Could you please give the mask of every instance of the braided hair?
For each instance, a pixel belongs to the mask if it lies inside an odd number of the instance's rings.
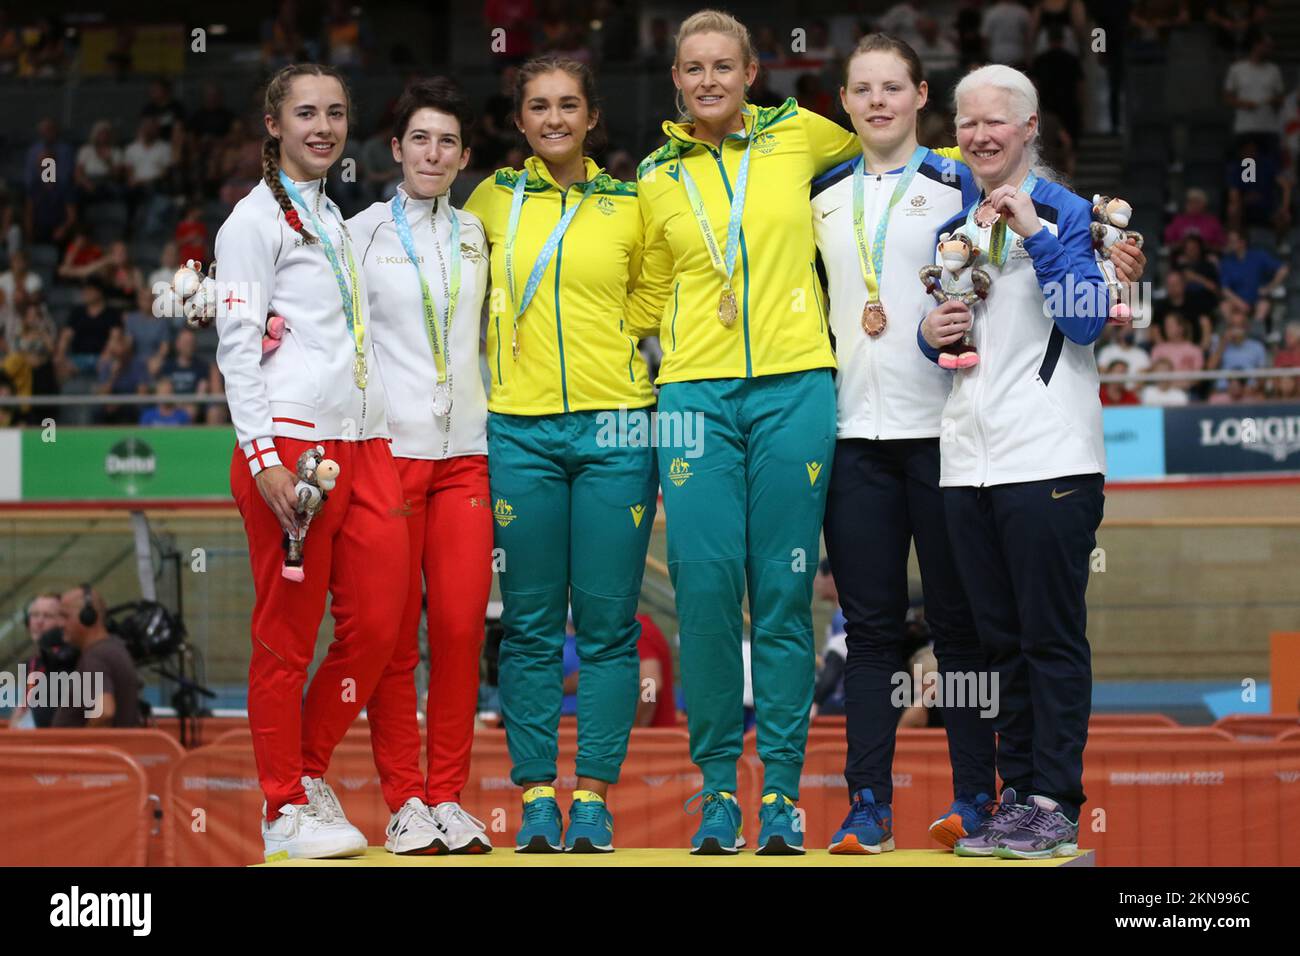
[[[327,76],[336,79],[342,89],[351,114],[351,96],[346,83],[340,73],[332,67],[313,63],[299,63],[283,67],[273,75],[267,85],[264,100],[264,113],[277,119],[294,79],[300,76]],[[284,214],[287,223],[309,244],[318,241],[304,226],[280,179],[280,140],[269,135],[264,139],[262,151],[262,176]]]

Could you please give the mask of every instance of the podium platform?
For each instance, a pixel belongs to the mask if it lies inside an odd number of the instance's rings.
[[[486,855],[396,856],[372,845],[364,856],[337,860],[289,860],[255,865],[273,867],[424,867],[531,868],[580,867],[849,867],[872,868],[920,867],[990,867],[1008,869],[1032,867],[1094,866],[1094,850],[1084,850],[1076,857],[1029,861],[1005,860],[994,858],[961,858],[941,849],[898,850],[878,855],[832,855],[822,849],[809,850],[804,856],[759,856],[749,850],[734,856],[693,856],[685,849],[627,848],[608,854],[518,854],[510,847],[499,847]]]

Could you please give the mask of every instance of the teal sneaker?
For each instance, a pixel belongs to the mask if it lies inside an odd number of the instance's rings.
[[[759,812],[760,830],[756,855],[800,855],[805,854],[802,815],[797,813],[795,802],[783,794],[772,792],[763,796]]]
[[[604,800],[600,795],[590,791],[580,790],[574,792],[574,801],[570,809],[568,829],[565,834],[564,847],[566,851],[577,853],[608,853],[614,850],[612,842],[613,828],[612,816]]]
[[[523,822],[516,839],[516,853],[562,853],[562,818],[555,796],[555,788],[548,786],[532,787],[523,794]]]
[[[733,793],[711,790],[703,790],[688,800],[684,808],[689,813],[698,812],[690,808],[697,799],[702,799],[698,811],[702,816],[700,827],[692,838],[692,855],[735,855],[744,844],[742,833],[742,814]]]

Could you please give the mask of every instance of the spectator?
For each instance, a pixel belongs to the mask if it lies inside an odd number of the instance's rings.
[[[342,70],[360,69],[368,61],[371,42],[368,32],[360,17],[355,15],[361,8],[351,6],[344,0],[330,0],[322,31],[326,62]]]
[[[88,142],[81,147],[77,154],[75,173],[78,192],[83,205],[122,199],[125,194],[125,177],[123,151],[113,143],[112,126],[110,120],[99,120],[93,125]]]
[[[1262,342],[1248,335],[1249,311],[1246,305],[1238,299],[1229,299],[1224,302],[1225,325],[1212,348],[1206,369],[1230,371],[1236,370],[1245,371],[1267,368],[1270,364],[1267,350]],[[1229,391],[1229,379],[1219,379],[1214,386],[1217,392]]]
[[[1213,0],[1206,12],[1206,20],[1216,28],[1220,47],[1225,51],[1235,56],[1248,50],[1250,40],[1257,34],[1267,18],[1267,5],[1259,0]]]
[[[1140,403],[1138,396],[1131,389],[1127,381],[1109,381],[1101,383],[1100,392],[1100,397],[1102,406],[1123,405],[1135,405]],[[1105,375],[1123,375],[1129,371],[1128,364],[1121,359],[1115,359],[1108,364],[1105,369]]]
[[[500,74],[497,91],[485,101],[472,131],[473,140],[472,160],[478,168],[493,169],[498,167],[507,150],[519,141],[520,135],[514,123],[513,91],[517,73],[517,66],[507,65]],[[668,37],[668,67],[672,64],[672,38]]]
[[[76,223],[70,231],[70,239],[56,272],[57,278],[65,281],[84,282],[99,275],[107,265],[108,260],[103,251],[90,237],[89,230],[81,223]]]
[[[1187,391],[1178,383],[1167,380],[1160,380],[1145,385],[1141,391],[1141,404],[1167,407],[1172,406],[1182,406],[1188,404],[1189,399]],[[1153,360],[1150,371],[1166,373],[1174,371],[1173,364],[1167,359],[1159,358]]]
[[[983,0],[959,0],[955,18],[955,28],[960,61],[959,66],[962,71],[967,71],[984,62],[984,50],[981,29],[983,14],[981,8]]]
[[[203,209],[200,203],[191,203],[186,207],[183,217],[177,225],[174,235],[174,240],[178,247],[179,259],[183,262],[193,259],[206,266],[208,261],[209,239],[209,230],[203,219]]]
[[[917,21],[917,41],[913,46],[922,62],[927,74],[956,72],[959,60],[957,46],[941,31],[937,20],[929,16],[922,16]]]
[[[23,250],[17,250],[10,258],[9,269],[0,274],[0,336],[11,346],[19,330],[24,309],[30,301],[40,301],[43,291],[43,282],[39,275],[30,271],[28,254]]]
[[[141,726],[139,705],[140,679],[126,646],[119,638],[109,633],[105,627],[106,605],[98,592],[86,586],[68,590],[61,596],[61,622],[66,640],[80,651],[76,667],[76,674],[89,675],[94,691],[94,699],[60,707],[51,725],[57,728],[91,726],[126,728]]]
[[[1284,332],[1284,340],[1274,359],[1274,368],[1300,368],[1300,321],[1294,320],[1287,323]]]
[[[25,216],[25,232],[30,241],[41,243],[65,241],[77,219],[75,184],[75,156],[71,148],[60,138],[58,126],[52,118],[44,118],[37,125],[37,141],[28,149],[24,164],[23,181],[26,195]]]
[[[1293,376],[1282,376],[1269,379],[1269,389],[1266,397],[1279,401],[1295,402],[1300,396],[1300,378]]]
[[[1205,361],[1204,351],[1189,340],[1190,323],[1186,317],[1179,312],[1171,311],[1165,314],[1161,322],[1162,341],[1154,346],[1151,353],[1152,369],[1156,362],[1165,362],[1175,371],[1200,372],[1204,367]],[[1176,383],[1185,388],[1189,387],[1187,383]]]
[[[785,102],[786,97],[772,88],[770,84],[769,71],[760,69],[747,97],[748,101],[756,105],[769,107],[778,106]]]
[[[402,167],[394,161],[391,145],[392,137],[390,118],[381,118],[362,145],[359,156],[362,178],[368,189],[367,199],[385,201],[394,194],[396,186],[402,179]]]
[[[50,592],[35,595],[25,608],[25,626],[32,643],[32,655],[26,663],[29,690],[37,674],[46,673],[39,646],[39,640],[46,633],[60,626],[61,618],[60,595]],[[26,706],[31,696],[25,693],[18,705],[10,715],[9,724],[10,729],[42,729],[50,727],[56,708],[49,706],[48,702],[30,707]]]
[[[785,60],[785,52],[774,28],[768,24],[759,28],[754,36],[754,44],[760,66],[760,75],[764,72],[761,67],[778,65]],[[643,53],[643,62],[652,69],[669,69],[674,61],[672,36],[668,32],[668,24],[665,18],[655,18],[651,24],[651,42],[650,49],[657,55],[661,48],[659,44],[659,30],[662,29],[666,44],[662,49],[666,55],[666,59],[657,59],[652,63]]]
[[[921,40],[920,20],[924,17],[911,0],[901,0],[888,9],[877,21],[876,27],[879,32],[888,34],[902,40],[920,52],[919,44]]]
[[[1216,302],[1220,292],[1221,277],[1219,268],[1206,255],[1204,243],[1199,235],[1188,234],[1173,257],[1173,271],[1177,271],[1183,278],[1191,295],[1202,302]],[[1213,305],[1206,305],[1207,312],[1212,309]]]
[[[136,295],[136,300],[131,309],[123,316],[123,327],[132,342],[136,355],[151,363],[151,368],[156,365],[160,368],[167,355],[167,347],[171,340],[173,328],[167,319],[155,317],[153,307],[155,297],[152,289],[147,286],[141,286]]]
[[[98,282],[89,281],[82,288],[82,304],[74,308],[70,313],[67,325],[60,333],[57,354],[79,372],[85,374],[94,372],[97,362],[107,347],[112,331],[121,329],[121,314],[107,305],[102,287]]]
[[[1248,313],[1253,311],[1255,320],[1268,322],[1271,316],[1271,298],[1275,292],[1281,290],[1289,271],[1288,266],[1263,249],[1247,247],[1243,233],[1237,230],[1229,230],[1226,237],[1225,249],[1220,261],[1220,273],[1225,300],[1238,304]]]
[[[141,119],[135,139],[125,148],[124,161],[127,173],[128,204],[132,221],[141,206],[146,204],[147,216],[142,228],[147,233],[157,232],[163,207],[156,201],[165,190],[174,155],[171,143],[159,138],[159,121],[150,115]]]
[[[140,290],[147,289],[141,270],[129,261],[129,248],[124,240],[116,240],[109,245],[107,258],[101,273],[109,305],[120,311],[130,308],[136,303]]]
[[[1031,13],[1030,30],[1033,53],[1040,54],[1052,47],[1054,29],[1059,28],[1061,48],[1079,60],[1088,48],[1087,13],[1082,0],[1038,0]]]
[[[185,118],[185,108],[174,96],[170,86],[165,80],[157,79],[150,83],[147,102],[141,111],[141,118],[150,118],[156,121],[156,134],[162,140],[176,147],[183,129]]]
[[[0,404],[0,429],[7,429],[19,425],[19,409],[14,406],[6,404]],[[17,387],[6,371],[0,370],[0,398],[8,399],[19,397]]]
[[[159,263],[148,276],[147,283],[151,292],[157,294],[159,283],[170,285],[180,265],[178,246],[174,241],[169,241],[162,247]]]
[[[650,20],[648,32],[640,47],[639,55],[640,63],[647,72],[660,73],[671,68],[675,60],[674,40],[667,17],[655,16]],[[783,52],[776,40],[775,31],[770,27],[763,27],[757,32],[756,43],[760,64],[765,65],[783,59]]]
[[[1078,57],[1065,47],[1066,29],[1061,23],[1049,22],[1046,27],[1047,48],[1033,59],[1029,72],[1039,91],[1042,111],[1054,113],[1060,120],[1072,141],[1077,142],[1081,132],[1085,93],[1084,73]]]
[[[275,16],[263,22],[261,30],[262,36],[261,53],[264,67],[271,72],[295,62],[314,59],[314,53],[309,51],[299,28],[297,3],[293,0],[281,0]]]
[[[638,652],[640,663],[640,674],[639,685],[641,689],[635,719],[635,726],[672,727],[677,726],[677,716],[674,686],[672,653],[665,636],[648,614],[639,614],[635,617],[641,626],[641,635],[638,641]],[[652,688],[655,693],[647,694]]]
[[[1197,188],[1189,188],[1186,193],[1183,211],[1174,216],[1164,230],[1164,240],[1167,246],[1178,246],[1188,235],[1198,235],[1209,252],[1217,252],[1223,247],[1223,227],[1218,217],[1208,211],[1208,199],[1204,190]]]
[[[221,88],[215,81],[209,81],[204,84],[202,98],[202,105],[195,111],[188,124],[189,131],[203,148],[209,148],[226,136],[234,119],[234,113],[225,104]]]
[[[1237,158],[1229,161],[1226,171],[1227,203],[1225,217],[1229,229],[1243,229],[1250,226],[1272,227],[1279,243],[1284,242],[1291,223],[1291,197],[1293,184],[1290,178],[1281,176],[1277,153],[1269,151],[1262,151],[1257,142],[1244,138],[1239,145]]]
[[[232,121],[226,137],[217,145],[209,175],[210,181],[217,184],[219,200],[227,206],[233,206],[246,195],[261,179],[262,146],[260,140],[249,133],[247,125],[241,117]]]
[[[999,63],[1021,68],[1029,61],[1029,32],[1031,15],[1023,5],[1012,0],[997,0],[985,10],[981,24],[981,35],[984,39],[988,62]]]
[[[837,53],[830,41],[829,28],[825,20],[817,19],[809,24],[804,51],[794,54],[793,58],[810,67],[829,68],[837,58]]]
[[[173,392],[171,382],[167,379],[163,379],[153,384],[153,390],[159,401],[158,405],[147,407],[141,414],[139,424],[146,427],[169,426],[183,426],[193,423],[193,418],[187,408],[176,405],[171,399]]]
[[[799,106],[828,118],[832,118],[835,105],[833,98],[823,87],[819,74],[811,72],[807,72],[799,75],[796,81],[796,99]]]
[[[1261,152],[1275,153],[1278,148],[1281,128],[1280,109],[1285,90],[1282,74],[1277,64],[1268,58],[1272,42],[1261,31],[1250,42],[1248,55],[1230,65],[1224,84],[1224,102],[1234,109],[1233,131],[1239,142],[1243,139],[1253,140],[1260,148]]]
[[[161,353],[164,357],[154,377],[169,379],[176,395],[208,394],[210,390],[210,368],[207,362],[197,355],[197,339],[193,330],[185,326],[176,334],[174,344],[169,348],[165,347]],[[187,406],[192,418],[198,419],[198,407]]]
[[[59,388],[54,363],[56,340],[54,325],[40,302],[29,302],[24,311],[21,326],[9,355],[5,357],[4,370],[15,384],[17,394],[21,396],[57,395]],[[24,410],[24,416],[29,423],[36,424],[48,416],[49,409],[44,407],[29,407]]]
[[[1137,373],[1145,371],[1150,363],[1150,357],[1146,351],[1135,343],[1136,336],[1134,330],[1128,327],[1116,325],[1108,325],[1103,332],[1098,344],[1096,359],[1099,368],[1109,367],[1116,360],[1124,362],[1128,370]]]
[[[1185,0],[1135,0],[1128,20],[1134,32],[1134,45],[1139,55],[1146,57],[1163,52],[1170,30],[1175,26],[1186,24],[1190,18]]]
[[[97,395],[133,395],[148,394],[152,383],[146,361],[136,356],[130,337],[120,328],[116,328],[110,333],[109,341],[97,364],[98,382],[95,389]],[[140,405],[131,404],[98,406],[98,422],[106,424],[133,424],[138,421]]]
[[[503,29],[505,38],[504,49],[492,51],[498,56],[503,57],[512,64],[521,63],[533,54],[534,46],[533,28],[538,16],[533,0],[485,0],[483,7],[483,20],[488,30]]]
[[[26,78],[57,78],[66,72],[66,58],[62,32],[49,17],[41,17],[36,23],[22,31],[23,47],[19,57],[18,76]]]

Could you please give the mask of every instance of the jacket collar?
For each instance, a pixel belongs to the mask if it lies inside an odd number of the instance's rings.
[[[563,189],[551,174],[544,161],[535,155],[529,157],[525,162],[525,170],[527,175],[535,177],[555,189],[563,191]],[[584,182],[590,182],[605,171],[589,157],[584,156],[585,178]]]
[[[716,148],[710,142],[694,136],[694,122],[683,122],[665,121],[662,126],[664,134],[681,145],[681,152],[687,152],[692,145],[702,145],[712,149]],[[742,105],[742,120],[745,130],[727,134],[723,140],[723,144],[732,139],[743,141],[748,137],[761,129],[758,112],[752,105],[747,102]]]

